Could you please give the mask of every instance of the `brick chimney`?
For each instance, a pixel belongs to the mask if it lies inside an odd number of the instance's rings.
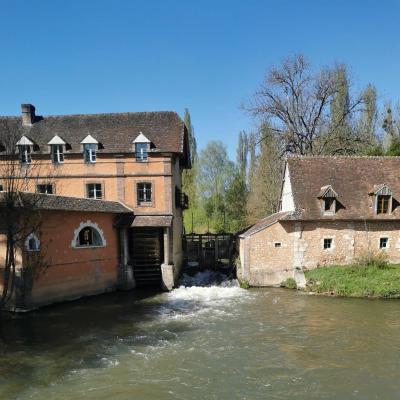
[[[31,104],[21,104],[22,118],[22,125],[25,126],[31,126],[35,121],[35,107]]]

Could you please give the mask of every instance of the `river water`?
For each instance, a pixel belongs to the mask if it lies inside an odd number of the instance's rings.
[[[318,297],[283,289],[240,289],[234,281],[210,284],[210,275],[201,274],[193,278],[185,277],[181,287],[169,293],[160,294],[145,292],[114,293],[47,308],[28,314],[7,316],[0,326],[0,399],[105,399],[109,400],[208,399],[400,399],[400,302]]]

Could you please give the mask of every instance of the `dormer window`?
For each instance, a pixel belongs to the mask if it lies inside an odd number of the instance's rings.
[[[336,198],[332,197],[328,197],[324,198],[324,212],[327,213],[335,213],[336,203]]]
[[[22,136],[20,140],[16,143],[19,152],[19,156],[21,164],[30,164],[32,160],[31,159],[31,153],[33,145],[33,142],[25,136]]]
[[[379,214],[387,214],[389,213],[389,209],[391,196],[385,195],[379,195],[377,196],[376,197],[376,213]]]
[[[20,145],[19,148],[20,162],[23,164],[30,164],[31,162],[31,146],[27,145]]]
[[[51,146],[52,156],[52,160],[54,164],[59,164],[64,162],[64,157],[63,146],[61,145],[53,145]]]
[[[52,160],[54,164],[59,164],[64,162],[64,146],[66,145],[65,141],[58,136],[56,134],[48,144],[50,147]]]
[[[385,185],[380,185],[376,187],[373,194],[375,194],[375,206],[376,214],[388,214],[391,212],[392,208],[392,192],[390,188],[386,185],[384,184]]]
[[[84,147],[84,158],[86,163],[95,163],[96,161],[96,155],[97,145],[93,144],[85,144]]]
[[[145,162],[148,160],[148,144],[146,143],[136,143],[135,146],[135,151],[136,161]]]
[[[338,197],[337,193],[333,190],[332,186],[328,185],[321,188],[320,192],[318,196],[322,201],[322,210],[324,215],[332,215],[336,213],[337,205],[337,197]]]
[[[98,141],[95,139],[90,135],[89,135],[80,143],[83,145],[84,159],[86,163],[95,163],[97,158],[96,151],[97,153],[98,145]]]
[[[141,162],[147,162],[148,160],[148,155],[150,148],[150,141],[144,134],[140,132],[140,133],[137,137],[133,142],[134,146],[135,154],[136,161]]]

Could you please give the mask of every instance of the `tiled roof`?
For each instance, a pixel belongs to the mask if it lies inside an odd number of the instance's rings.
[[[134,139],[142,132],[152,143],[151,152],[171,152],[185,155],[187,143],[187,130],[183,122],[176,112],[166,111],[159,112],[137,112],[73,115],[47,116],[41,117],[37,116],[32,126],[22,126],[22,117],[0,117],[0,122],[7,125],[9,129],[16,133],[17,140],[25,136],[35,144],[35,153],[49,153],[48,144],[56,134],[67,143],[67,150],[71,153],[82,153],[81,142],[86,136],[91,135],[100,143],[99,153],[123,153],[132,152]]]
[[[117,216],[114,221],[114,225],[118,227],[137,227],[135,228],[142,227],[170,227],[172,223],[173,216],[171,215],[154,214],[150,215],[137,215],[135,212],[135,216],[132,212],[132,214],[126,214]]]
[[[113,201],[98,200],[82,198],[69,197],[63,196],[42,194],[28,193],[24,192],[15,197],[15,201],[18,201],[18,205],[22,207],[27,206],[40,210],[69,211],[90,212],[113,213],[121,214],[126,213],[134,213],[131,209],[119,202]],[[0,193],[0,202],[6,195],[6,193]]]
[[[288,219],[374,219],[400,219],[400,157],[342,157],[288,157],[287,162],[289,170],[294,202],[296,210]],[[389,214],[376,214],[374,205],[375,197],[372,195],[378,187],[382,187],[385,183],[393,193],[393,211]],[[330,184],[338,196],[337,200],[338,204],[337,211],[334,215],[322,215],[321,201],[318,197],[322,189]]]
[[[141,215],[136,215],[133,220],[131,227],[170,227],[172,223],[172,215],[147,215],[149,216]]]
[[[255,233],[272,225],[288,216],[292,212],[279,212],[274,214],[273,214],[261,220],[239,236],[240,237],[244,238],[250,236]]]

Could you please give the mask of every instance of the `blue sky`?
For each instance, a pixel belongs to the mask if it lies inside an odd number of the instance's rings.
[[[348,63],[356,90],[371,82],[377,87],[381,101],[400,99],[400,1],[295,1],[224,1],[190,1],[168,0],[151,1],[93,0],[42,0],[38,1],[0,0],[2,19],[0,26],[0,115],[19,115],[21,102],[31,102],[36,106],[38,114],[55,114],[166,110],[176,110],[181,116],[185,107],[189,107],[200,149],[211,139],[219,139],[227,144],[230,155],[234,157],[238,131],[253,129],[253,123],[238,107],[250,97],[261,81],[267,69],[286,57],[302,51],[316,67],[338,61]]]

